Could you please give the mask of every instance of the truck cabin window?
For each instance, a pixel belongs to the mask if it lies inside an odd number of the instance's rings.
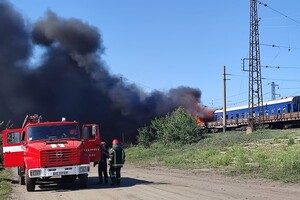
[[[80,138],[79,129],[77,125],[69,124],[71,125],[51,125],[37,126],[33,126],[28,128],[28,139],[29,141],[40,140],[46,140],[65,139],[78,139]]]
[[[84,126],[83,134],[83,138],[86,139],[95,139],[96,137],[96,133],[97,131],[96,126],[86,126],[85,128]]]
[[[7,137],[6,142],[8,144],[16,144],[20,143],[20,133],[18,132],[9,132],[11,133],[7,133]]]

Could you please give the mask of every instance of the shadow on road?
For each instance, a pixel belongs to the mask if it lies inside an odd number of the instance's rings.
[[[98,184],[98,177],[89,177],[89,181],[87,189],[104,188],[114,188],[131,187],[137,185],[143,185],[154,184],[154,182],[139,179],[127,177],[122,177],[121,180],[121,184],[117,186],[111,186],[110,183],[111,183],[109,179],[109,183],[107,184],[108,185]]]
[[[16,180],[8,178],[4,178],[3,180],[9,182],[11,182],[13,184],[19,184],[19,180]]]
[[[34,192],[44,192],[48,191],[59,192],[65,192],[77,190],[101,189],[124,188],[129,187],[131,187],[137,185],[159,184],[167,184],[165,183],[155,183],[153,182],[140,179],[133,178],[127,177],[122,177],[121,180],[121,184],[117,186],[116,185],[112,186],[110,184],[110,179],[108,184],[104,185],[105,184],[98,184],[98,177],[89,177],[87,187],[83,189],[79,188],[79,181],[77,178],[76,182],[70,183],[66,183],[61,181],[61,179],[54,179],[53,181],[41,182],[38,183]],[[12,180],[10,179],[6,181],[8,181],[12,182],[14,184],[18,184],[20,183],[16,180]],[[26,188],[25,184],[23,187]]]

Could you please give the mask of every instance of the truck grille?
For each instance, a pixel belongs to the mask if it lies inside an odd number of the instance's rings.
[[[68,165],[72,165],[77,164],[78,160],[77,158],[78,158],[76,149],[61,149],[59,150],[46,150],[41,152],[41,166],[44,167],[64,166]]]

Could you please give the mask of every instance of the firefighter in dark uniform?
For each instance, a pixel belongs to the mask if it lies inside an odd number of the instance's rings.
[[[125,153],[123,149],[119,144],[119,141],[116,139],[114,139],[112,143],[112,147],[109,152],[109,163],[110,167],[109,172],[111,178],[112,184],[110,185],[120,185],[121,177],[121,167],[123,167],[125,160]]]
[[[109,155],[108,150],[106,146],[106,142],[102,142],[100,143],[101,153],[101,158],[98,164],[98,174],[99,180],[98,184],[107,184],[108,182],[107,164],[107,158],[109,158]]]

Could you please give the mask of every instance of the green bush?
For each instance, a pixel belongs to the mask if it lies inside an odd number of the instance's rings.
[[[151,128],[146,126],[147,127],[145,127],[138,129],[139,135],[137,137],[138,144],[139,144],[145,147],[149,147],[151,144],[155,139],[155,135]]]
[[[254,152],[253,157],[254,162],[256,162],[259,168],[266,168],[270,165],[269,161],[270,162],[268,157],[269,153],[270,152],[266,152],[262,150],[260,151]]]
[[[204,131],[201,127],[199,127],[195,119],[181,108],[179,108],[172,113],[160,118],[156,118],[151,121],[151,125],[148,127],[144,127],[138,130],[139,131],[138,140],[139,144],[144,146],[149,147],[152,142],[156,141],[161,142],[165,144],[174,143],[185,144],[189,144],[197,142],[202,138]]]

